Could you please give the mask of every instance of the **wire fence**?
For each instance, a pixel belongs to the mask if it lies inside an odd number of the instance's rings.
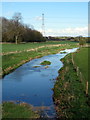
[[[80,69],[76,64],[74,61],[74,57],[73,59],[74,55],[72,52],[72,63],[76,71],[78,78],[79,76],[80,82],[82,82],[84,85],[85,93],[88,97],[88,80],[85,79]]]

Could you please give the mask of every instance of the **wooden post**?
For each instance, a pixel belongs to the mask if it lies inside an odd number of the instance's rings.
[[[88,97],[88,81],[86,81],[86,94]]]
[[[18,36],[16,36],[16,45],[18,42],[17,43],[18,40]]]
[[[76,71],[77,69],[77,76],[79,76],[79,67],[77,67]]]
[[[82,82],[82,73],[80,71],[80,82]]]
[[[72,52],[72,62],[74,66],[73,54]]]

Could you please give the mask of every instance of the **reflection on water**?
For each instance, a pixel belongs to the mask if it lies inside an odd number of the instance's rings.
[[[53,93],[52,89],[54,85],[55,79],[58,75],[58,71],[63,65],[61,61],[59,60],[62,58],[67,54],[71,52],[77,51],[76,50],[76,48],[72,49],[69,49],[71,50],[65,52],[68,52],[63,54],[57,53],[59,54],[45,56],[41,58],[37,59],[35,59],[25,64],[18,68],[13,72],[8,75],[5,76],[2,81],[2,85],[3,95],[2,97],[3,101],[19,101],[29,103],[33,105],[34,106],[48,106],[51,108],[48,110],[46,110],[46,114],[52,115],[55,116],[54,104],[53,101],[52,97]],[[51,62],[51,66],[50,64],[48,68],[47,67],[46,69],[44,65],[40,65],[41,62],[45,60],[47,60]],[[40,66],[38,67],[33,67],[35,66]]]

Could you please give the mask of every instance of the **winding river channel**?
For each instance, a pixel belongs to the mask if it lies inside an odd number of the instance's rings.
[[[62,66],[63,68],[63,64],[60,60],[60,59],[65,57],[68,54],[77,50],[77,48],[72,48],[74,49],[69,49],[63,50],[67,53],[61,53],[45,56],[44,57],[32,60],[24,64],[11,73],[5,76],[2,80],[2,101],[16,101],[16,103],[23,102],[28,103],[34,106],[35,107],[45,106],[47,108],[44,111],[47,116],[51,117],[55,117],[56,113],[54,107],[53,96],[53,92],[52,88],[53,88],[55,83],[55,79],[56,79],[58,75],[58,71]],[[40,65],[41,62],[45,60],[47,60],[51,62],[51,65],[48,65],[48,67],[44,65]]]

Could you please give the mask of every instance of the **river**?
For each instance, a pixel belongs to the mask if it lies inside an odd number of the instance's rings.
[[[58,71],[62,66],[63,68],[63,64],[60,60],[60,59],[65,57],[68,54],[77,50],[77,48],[72,48],[74,49],[69,49],[63,50],[67,53],[59,53],[42,57],[42,58],[35,59],[28,62],[24,64],[11,73],[7,75],[1,80],[2,82],[2,101],[14,101],[17,103],[23,102],[28,103],[34,106],[35,107],[45,106],[46,108],[43,110],[45,115],[46,114],[48,117],[52,117],[52,118],[56,116],[56,113],[54,107],[53,96],[53,92],[52,88],[54,87],[55,82],[58,75]],[[47,65],[49,66],[47,67],[44,65],[40,65],[41,62],[45,60],[47,60],[51,62],[51,65]],[[39,66],[40,67],[35,67],[35,66]]]

